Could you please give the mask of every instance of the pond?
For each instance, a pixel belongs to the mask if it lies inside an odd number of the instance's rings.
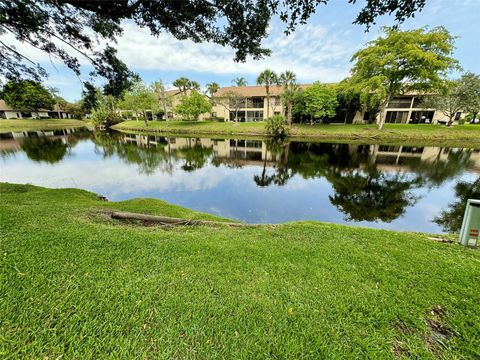
[[[275,223],[299,220],[315,220],[390,229],[439,233],[457,227],[464,199],[477,196],[480,183],[480,149],[352,144],[345,143],[295,142],[284,144],[259,140],[194,138],[178,138],[114,133],[90,132],[86,130],[63,129],[55,131],[0,134],[0,181],[34,184],[49,187],[75,187],[101,194],[113,201],[142,197],[157,198],[192,209],[251,223]]]

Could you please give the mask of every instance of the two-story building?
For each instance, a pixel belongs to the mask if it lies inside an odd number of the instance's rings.
[[[241,122],[262,121],[266,119],[267,115],[267,96],[265,86],[242,86],[238,87],[222,87],[215,95],[216,102],[213,109],[212,116],[222,118],[226,121],[237,121]],[[414,94],[408,94],[394,98],[387,106],[386,119],[386,123],[409,124],[435,124],[448,121],[446,117],[442,112],[433,109],[424,109],[421,104],[423,96]],[[269,117],[278,114],[284,114],[284,108],[281,102],[280,97],[283,91],[283,87],[279,86],[270,86],[270,104],[268,110]],[[370,117],[369,111],[359,111],[353,116],[345,116],[341,114],[330,120],[332,123],[353,123],[359,124],[368,122]],[[454,121],[458,121],[462,116],[462,112],[456,114]],[[311,84],[304,84],[299,86],[303,89],[308,88]],[[230,97],[231,101],[227,101]]]

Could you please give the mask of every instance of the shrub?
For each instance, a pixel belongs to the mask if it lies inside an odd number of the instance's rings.
[[[288,136],[290,132],[290,129],[285,118],[283,116],[279,115],[274,115],[274,116],[266,120],[266,127],[265,127],[268,134],[274,137],[279,138],[283,138]]]
[[[94,124],[98,127],[100,126],[104,126],[108,128],[123,121],[122,117],[117,113],[109,110],[101,109],[97,109],[99,110],[94,110],[91,115],[91,119]]]

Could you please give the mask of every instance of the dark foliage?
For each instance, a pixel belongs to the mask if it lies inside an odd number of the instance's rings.
[[[235,61],[243,61],[249,56],[258,59],[270,54],[270,50],[262,47],[261,42],[267,35],[266,29],[272,16],[277,14],[286,25],[285,33],[293,32],[297,25],[305,23],[320,4],[326,4],[330,0],[209,0],[189,1],[155,0],[82,1],[72,0],[1,0],[0,5],[0,34],[11,34],[17,39],[45,52],[61,61],[78,75],[81,71],[78,56],[83,55],[95,67],[91,75],[106,78],[105,94],[117,96],[130,86],[134,74],[117,58],[115,49],[109,45],[101,45],[99,40],[110,45],[122,34],[122,22],[131,21],[143,28],[148,28],[153,36],[157,36],[162,32],[167,32],[180,40],[190,39],[196,42],[212,42],[235,49]],[[40,65],[30,59],[6,40],[1,40],[0,45],[0,70],[9,80],[27,77],[38,81],[47,75]],[[360,12],[354,22],[370,26],[377,16],[394,13],[398,23],[410,17],[424,6],[425,0],[368,0],[366,5]],[[355,0],[348,1],[355,4]]]

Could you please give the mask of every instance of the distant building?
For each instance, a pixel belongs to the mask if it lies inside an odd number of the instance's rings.
[[[265,86],[242,86],[238,87],[223,87],[215,94],[214,98],[220,99],[230,92],[234,92],[244,98],[242,106],[238,108],[238,104],[229,104],[224,101],[219,102],[213,107],[212,117],[221,117],[225,121],[235,121],[236,112],[238,115],[237,121],[242,122],[263,121],[267,115],[267,110],[266,91]],[[436,124],[440,122],[446,122],[448,118],[440,112],[433,109],[422,109],[421,104],[422,96],[414,94],[408,94],[392,99],[387,106],[386,123],[409,124]],[[269,112],[270,116],[277,114],[284,114],[284,108],[280,100],[280,97],[283,91],[283,87],[279,86],[270,86],[270,107]],[[349,117],[339,114],[334,118],[329,121],[333,123],[350,123],[359,124],[366,123],[370,117],[369,111],[359,111],[353,117]],[[463,116],[462,112],[458,112],[453,120],[457,121]],[[308,88],[312,84],[304,84],[299,86],[304,89]]]
[[[16,109],[11,107],[6,104],[4,100],[0,100],[0,119],[37,119],[58,118],[63,119],[72,118],[71,114],[59,108],[56,104],[52,110],[44,109],[39,109],[38,111],[34,111],[23,109]]]

